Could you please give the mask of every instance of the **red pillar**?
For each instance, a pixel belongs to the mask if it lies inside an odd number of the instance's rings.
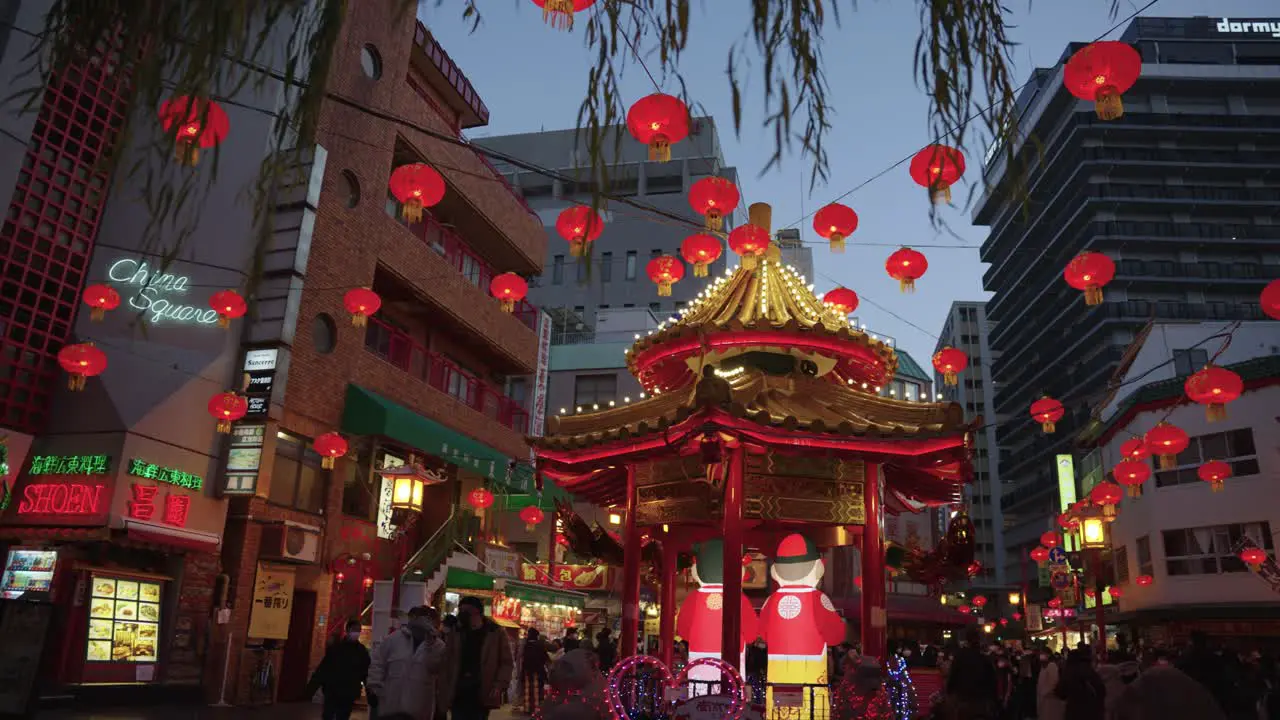
[[[1106,615],[1103,600],[1105,589],[1102,574],[1103,569],[1101,551],[1094,548],[1090,553],[1090,558],[1092,562],[1095,582],[1095,622],[1098,629],[1098,633],[1095,650],[1095,660],[1100,663],[1105,663],[1107,655],[1106,638]]]
[[[636,654],[640,615],[639,601],[640,597],[641,543],[639,527],[637,523],[636,470],[634,464],[628,464],[627,469],[624,544],[624,581],[622,601],[622,615],[620,647],[620,658],[630,657]]]
[[[865,519],[862,538],[862,571],[861,638],[863,654],[884,660],[887,641],[887,626],[885,564],[882,530],[882,511],[880,469],[879,464],[867,462],[865,466],[864,497]]]
[[[555,580],[556,576],[556,557],[557,545],[556,541],[557,535],[557,521],[556,511],[553,510],[550,515],[549,530],[548,568],[547,577],[548,584],[553,586],[557,585]]]
[[[744,552],[742,515],[743,511],[743,480],[745,461],[745,445],[741,441],[731,451],[728,471],[724,492],[722,527],[723,539],[723,596],[722,625],[722,660],[741,670],[741,615],[742,571],[741,559]]]
[[[662,551],[660,621],[660,646],[661,658],[666,667],[671,667],[673,660],[673,649],[675,633],[676,605],[676,592],[678,551],[672,538],[668,536],[663,540]]]

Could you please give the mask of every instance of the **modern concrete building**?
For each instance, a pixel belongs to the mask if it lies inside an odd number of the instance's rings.
[[[1217,638],[1230,638],[1245,649],[1280,640],[1280,581],[1275,573],[1275,532],[1280,526],[1280,427],[1276,417],[1280,402],[1280,322],[1246,322],[1239,327],[1215,363],[1241,375],[1246,389],[1242,396],[1228,405],[1226,419],[1208,423],[1204,407],[1187,400],[1184,387],[1187,377],[1224,346],[1221,322],[1156,322],[1119,372],[1125,383],[1100,408],[1100,418],[1077,438],[1091,451],[1082,459],[1081,493],[1086,493],[1121,460],[1120,445],[1165,419],[1190,435],[1190,446],[1178,455],[1174,469],[1154,469],[1138,497],[1125,497],[1110,528],[1111,563],[1115,577],[1107,579],[1122,589],[1118,613],[1107,620],[1152,643],[1177,645],[1196,629]],[[1232,474],[1218,493],[1196,474],[1201,465],[1213,459],[1230,464]],[[1239,557],[1245,542],[1262,549],[1272,558],[1262,573],[1250,572]]]
[[[996,441],[995,387],[992,377],[993,356],[989,343],[992,326],[986,317],[986,302],[958,301],[951,304],[935,352],[949,345],[963,351],[969,358],[969,366],[957,376],[957,385],[948,385],[935,373],[934,392],[962,406],[968,419],[983,418],[983,426],[974,434],[973,481],[965,490],[965,500],[977,533],[975,558],[983,567],[974,582],[975,588],[1000,587],[1019,580],[1017,558],[1005,558],[1003,543],[1004,521],[1000,503],[1002,488],[1000,480],[998,447]]]
[[[1019,556],[1033,546],[1056,507],[1055,455],[1071,452],[1072,439],[1088,420],[1091,405],[1103,394],[1125,351],[1149,320],[1262,320],[1257,297],[1266,281],[1280,274],[1280,150],[1273,137],[1280,115],[1280,42],[1241,19],[1199,18],[1136,18],[1121,37],[1143,55],[1142,78],[1124,95],[1125,115],[1116,121],[1099,121],[1091,104],[1076,100],[1062,87],[1063,62],[1083,44],[1070,44],[1055,67],[1036,70],[1018,99],[1021,138],[1013,153],[1027,170],[1026,194],[1017,192],[1002,148],[993,147],[983,170],[989,189],[976,205],[974,222],[992,228],[980,255],[990,266],[983,283],[994,295],[988,303],[995,396],[1007,552]],[[1117,273],[1099,306],[1089,307],[1061,277],[1070,258],[1086,249],[1104,253],[1116,261]],[[1059,399],[1067,410],[1055,434],[1044,434],[1027,410],[1043,393]]]

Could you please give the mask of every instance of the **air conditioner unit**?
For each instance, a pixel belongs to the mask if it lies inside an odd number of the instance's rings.
[[[259,556],[263,559],[303,564],[318,563],[320,554],[320,537],[319,533],[302,528],[282,524],[265,526],[263,530]]]

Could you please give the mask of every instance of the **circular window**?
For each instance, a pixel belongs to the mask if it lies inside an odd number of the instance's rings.
[[[336,345],[337,330],[335,321],[331,316],[325,313],[320,313],[314,318],[312,332],[314,349],[321,354],[329,354],[335,349]]]
[[[361,197],[359,180],[354,173],[348,170],[344,170],[341,174],[343,185],[343,191],[347,208],[355,208],[359,202]]]
[[[361,66],[363,71],[366,76],[374,80],[379,79],[382,73],[382,64],[380,55],[373,45],[367,44],[362,48],[361,55]]]

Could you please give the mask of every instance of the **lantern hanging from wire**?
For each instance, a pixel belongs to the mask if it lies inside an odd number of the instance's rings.
[[[1057,609],[1062,607],[1062,600],[1058,597],[1053,597],[1048,602],[1048,606],[1051,608]]]
[[[207,407],[209,414],[217,420],[216,429],[218,433],[230,433],[233,423],[241,419],[246,415],[248,408],[247,399],[234,392],[221,392],[212,396]]]
[[[1144,440],[1150,453],[1156,457],[1160,469],[1165,470],[1171,469],[1176,466],[1177,455],[1184,451],[1189,445],[1189,438],[1183,430],[1165,421],[1160,421],[1144,435]]]
[[[723,228],[723,217],[735,211],[740,201],[740,192],[733,182],[725,178],[717,177],[707,177],[697,181],[690,187],[688,200],[693,210],[704,217],[706,229],[717,232]]]
[[[707,277],[709,273],[709,265],[721,257],[723,250],[720,240],[714,236],[706,234],[696,234],[687,237],[681,244],[681,255],[685,261],[693,266],[693,277]]]
[[[1258,571],[1262,565],[1266,563],[1268,556],[1266,552],[1260,548],[1253,547],[1243,549],[1239,554],[1240,559],[1254,571]]]
[[[1128,460],[1139,461],[1144,460],[1150,457],[1150,452],[1142,438],[1134,438],[1124,441],[1120,447],[1120,455]]]
[[[826,293],[823,297],[823,302],[830,307],[843,316],[847,316],[853,313],[859,305],[859,299],[857,295],[853,290],[842,287],[837,287]]]
[[[1260,294],[1259,300],[1262,311],[1269,317],[1275,320],[1280,320],[1280,279],[1276,279],[1269,282],[1263,289]]]
[[[77,344],[66,345],[60,349],[57,355],[57,359],[60,365],[69,375],[68,388],[72,391],[83,391],[87,378],[100,375],[107,367],[107,357],[103,352],[94,346],[91,341]]]
[[[1029,553],[1030,558],[1042,567],[1047,563],[1050,553],[1046,547],[1038,546]]]
[[[1114,518],[1117,512],[1116,507],[1122,500],[1125,494],[1120,485],[1109,481],[1103,481],[1094,486],[1089,494],[1089,498],[1092,503],[1102,508],[1104,518]]]
[[[1117,483],[1125,487],[1127,494],[1131,497],[1137,497],[1141,495],[1141,491],[1144,484],[1150,476],[1151,470],[1145,461],[1125,460],[1118,463],[1112,470],[1112,474]]]
[[[503,312],[512,313],[516,304],[526,297],[528,290],[528,282],[522,277],[511,271],[494,276],[490,284],[490,291],[493,297],[499,300]]]
[[[770,247],[770,237],[768,231],[758,226],[749,223],[738,226],[728,234],[728,244],[731,250],[740,256],[741,266],[746,269],[753,269],[757,267],[759,259],[767,253]]]
[[[683,101],[676,97],[661,93],[656,93],[641,98],[632,105],[627,114],[627,125],[630,132],[636,140],[649,147],[648,159],[652,162],[665,162],[671,159],[671,145],[679,142],[688,136],[690,128],[689,111]]]
[[[685,271],[683,263],[676,257],[669,255],[659,255],[649,261],[646,267],[646,272],[649,277],[657,286],[657,294],[661,297],[672,296],[672,285],[683,278]]]
[[[534,4],[541,8],[544,22],[554,28],[567,31],[573,29],[575,14],[584,11],[593,5],[597,0],[533,0]]]
[[[985,596],[981,595],[975,595],[971,600],[971,604],[976,608],[980,610],[984,608],[987,604],[988,600]]]
[[[1216,422],[1226,418],[1226,405],[1239,398],[1243,391],[1243,382],[1240,376],[1231,370],[1210,364],[1188,377],[1184,384],[1185,393],[1190,400],[1205,406],[1207,422]]]
[[[528,531],[532,531],[544,520],[545,516],[544,512],[536,506],[530,505],[521,510],[519,514],[520,519],[524,522]]]
[[[469,493],[467,499],[468,503],[475,509],[479,510],[486,509],[492,506],[494,502],[494,494],[485,487],[478,487]]]
[[[934,144],[921,149],[910,161],[909,174],[915,182],[928,190],[933,204],[950,203],[952,199],[950,188],[961,178],[965,171],[965,158],[960,150],[946,145]]]
[[[177,96],[162,103],[158,113],[164,132],[174,134],[175,156],[179,163],[189,166],[198,164],[201,149],[215,147],[223,141],[229,132],[229,118],[221,106],[216,102],[197,97]]]
[[[1070,286],[1084,293],[1086,305],[1091,306],[1099,305],[1103,300],[1103,287],[1112,281],[1115,275],[1115,264],[1108,256],[1095,252],[1082,252],[1070,261],[1064,271],[1064,278]]]
[[[347,454],[349,447],[347,440],[339,433],[330,431],[321,435],[313,440],[313,448],[322,458],[321,465],[322,469],[333,469],[336,459]]]
[[[1047,531],[1039,537],[1040,545],[1047,548],[1057,547],[1060,543],[1060,539],[1058,533],[1051,531]]]
[[[209,299],[209,305],[217,314],[219,327],[225,328],[229,327],[231,320],[243,317],[247,311],[247,304],[245,300],[237,291],[228,289],[214,293]]]
[[[967,356],[963,351],[950,346],[946,346],[935,353],[932,358],[932,363],[936,371],[942,374],[945,385],[955,386],[958,381],[958,374],[966,369],[969,361]]]
[[[377,312],[382,303],[380,296],[374,291],[368,288],[354,288],[344,293],[344,307],[352,317],[352,326],[361,327],[367,326],[367,318]]]
[[[402,165],[394,169],[389,180],[389,186],[393,195],[401,204],[401,217],[409,223],[422,222],[423,210],[434,206],[443,200],[446,190],[446,184],[440,173],[425,163],[418,162]]]
[[[858,217],[855,211],[841,203],[832,203],[817,211],[813,220],[813,225],[816,233],[821,237],[828,240],[831,253],[843,253],[845,249],[845,241],[856,229],[858,225]]]
[[[1063,75],[1064,85],[1072,95],[1082,100],[1094,102],[1098,119],[1110,121],[1123,116],[1122,94],[1132,87],[1141,74],[1142,57],[1130,44],[1116,41],[1098,41],[1085,46],[1072,55],[1065,64]]]
[[[1210,484],[1212,492],[1221,492],[1224,488],[1225,480],[1232,476],[1232,468],[1230,464],[1224,461],[1218,460],[1211,460],[1202,464],[1197,470],[1197,474],[1200,479]]]
[[[1139,587],[1146,587],[1152,585],[1154,580],[1153,576],[1144,574],[1145,575],[1138,575],[1135,581]]]
[[[915,288],[915,281],[924,275],[928,268],[927,258],[921,253],[908,247],[903,247],[891,254],[886,262],[886,270],[890,277],[899,282],[901,292],[913,292]]]
[[[1044,396],[1030,405],[1030,413],[1033,419],[1040,424],[1044,433],[1051,434],[1056,431],[1056,422],[1060,421],[1066,412],[1061,403],[1057,400],[1048,396]]]
[[[85,288],[83,295],[83,302],[91,308],[90,315],[91,321],[96,322],[101,321],[105,316],[106,312],[117,308],[120,304],[121,298],[118,292],[111,285],[101,284],[94,284]]]
[[[564,209],[559,214],[556,221],[557,232],[567,241],[570,247],[570,256],[575,257],[581,257],[587,254],[586,248],[588,244],[595,241],[602,233],[604,224],[599,214],[589,206],[576,205]]]
[[[968,604],[963,604],[956,607],[958,612],[964,615],[968,615],[972,613],[972,609]]]

